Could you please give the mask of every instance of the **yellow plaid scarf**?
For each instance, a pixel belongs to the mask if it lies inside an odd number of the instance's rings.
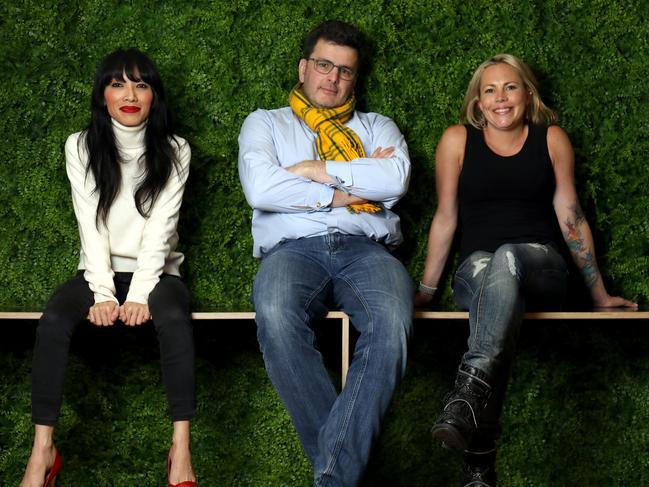
[[[309,128],[318,134],[316,147],[321,161],[350,161],[357,158],[366,157],[362,144],[357,134],[344,124],[353,117],[355,98],[353,94],[343,106],[332,108],[320,108],[313,105],[306,97],[298,84],[291,92],[289,96],[289,104],[296,115],[306,123]],[[348,205],[347,209],[352,213],[366,212],[371,213],[381,212],[382,207],[375,203],[369,203]]]

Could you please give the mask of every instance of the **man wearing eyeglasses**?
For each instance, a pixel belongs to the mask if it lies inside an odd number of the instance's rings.
[[[379,114],[354,111],[354,91],[364,53],[361,33],[354,26],[331,20],[320,25],[307,35],[298,69],[299,82],[289,95],[289,107],[272,110],[257,110],[247,117],[240,132],[239,173],[245,196],[253,211],[254,256],[262,259],[253,290],[259,341],[269,376],[288,411],[314,471],[314,486],[356,486],[360,481],[383,416],[397,384],[405,370],[407,337],[411,328],[412,292],[411,280],[403,265],[388,252],[402,241],[399,219],[391,210],[407,189],[411,166],[404,138],[392,120]],[[316,347],[312,321],[331,309],[346,311],[359,334],[345,386],[338,395]]]

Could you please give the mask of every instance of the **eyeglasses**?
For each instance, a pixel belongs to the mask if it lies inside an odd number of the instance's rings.
[[[356,75],[356,71],[353,69],[343,65],[336,65],[330,61],[322,59],[312,58],[308,58],[307,61],[313,61],[314,65],[314,69],[318,72],[322,74],[327,74],[331,72],[334,68],[338,68],[339,74],[342,79],[348,81],[353,79]]]

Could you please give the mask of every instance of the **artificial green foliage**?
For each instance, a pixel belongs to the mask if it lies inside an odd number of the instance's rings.
[[[505,406],[497,467],[502,486],[648,485],[649,481],[649,408],[649,364],[645,357],[649,348],[649,334],[645,324],[624,323],[612,330],[609,322],[527,322],[523,328]],[[64,468],[58,485],[80,487],[136,485],[140,487],[164,486],[164,462],[172,434],[161,377],[155,334],[151,325],[136,329],[117,327],[113,329],[82,327],[73,339],[61,418],[56,431],[56,442],[63,455]],[[198,414],[192,426],[192,460],[201,485],[209,487],[310,487],[311,471],[288,416],[267,377],[257,346],[253,322],[196,323]],[[467,336],[466,325],[455,322],[415,322],[407,373],[392,402],[361,487],[429,487],[456,486],[462,457],[433,443],[429,429],[440,411],[442,399],[450,386]],[[34,323],[20,323],[10,342],[0,343],[0,370],[5,371],[0,382],[0,485],[17,486],[31,449],[33,429],[30,419],[30,374]],[[338,340],[322,341],[322,351],[328,359],[337,354]]]
[[[96,66],[107,53],[119,47],[139,47],[157,62],[166,85],[179,134],[189,140],[194,155],[179,228],[186,261],[183,268],[196,310],[250,310],[249,296],[257,264],[251,256],[250,215],[237,176],[237,136],[243,120],[253,109],[283,107],[296,78],[302,35],[325,18],[338,18],[356,23],[372,41],[371,67],[359,86],[359,108],[392,116],[405,135],[413,164],[410,190],[397,207],[406,240],[397,253],[416,280],[422,272],[429,223],[435,208],[435,147],[445,128],[455,123],[471,73],[483,60],[499,52],[511,52],[527,61],[540,79],[543,99],[559,113],[559,122],[574,142],[577,190],[595,236],[598,259],[609,290],[646,303],[649,296],[649,172],[644,164],[649,150],[649,99],[645,81],[649,72],[649,4],[643,0],[473,0],[372,0],[326,3],[304,0],[174,0],[45,2],[8,0],[0,3],[0,260],[3,270],[0,309],[40,310],[57,285],[75,273],[79,242],[64,165],[63,144],[68,134],[81,130],[88,122],[90,89]],[[524,328],[504,416],[498,468],[503,485],[649,485],[649,390],[648,333],[639,325],[531,323]],[[118,331],[110,339],[85,331],[73,347],[57,441],[64,454],[66,473],[60,486],[162,485],[170,433],[154,338],[150,331],[132,335]],[[197,326],[199,414],[193,428],[194,465],[203,486],[308,486],[311,472],[288,417],[265,374],[251,326],[244,334],[225,331],[249,325],[218,322]],[[460,459],[432,443],[428,432],[465,346],[466,328],[439,322],[416,325],[407,375],[396,396],[370,464],[365,486],[409,487],[456,484]],[[33,335],[18,344],[3,339],[0,347],[0,485],[17,485],[29,454],[31,439],[29,376]],[[439,295],[439,307],[453,308],[450,278],[456,263],[451,258]]]
[[[170,445],[172,428],[161,378],[157,342],[152,325],[135,330],[122,327],[103,329],[84,327],[75,335],[66,379],[65,398],[56,434],[57,443],[65,462],[65,472],[57,486],[104,487],[135,485],[143,487],[164,485],[166,455]],[[197,364],[197,393],[198,417],[193,425],[193,458],[203,486],[307,485],[310,469],[287,415],[268,379],[260,356],[255,350],[254,323],[248,323],[246,333],[236,335],[236,351],[228,349],[218,325],[206,330],[197,330],[201,344]],[[33,428],[29,414],[30,408],[31,326],[23,327],[24,335],[13,334],[14,341],[10,352],[3,347],[0,356],[0,368],[13,374],[3,375],[0,385],[0,485],[18,485],[31,447]]]
[[[251,285],[257,264],[251,256],[250,210],[242,194],[237,175],[237,135],[245,116],[258,107],[272,108],[286,105],[286,95],[295,82],[303,34],[326,17],[355,22],[372,40],[370,69],[359,87],[360,108],[392,116],[405,133],[413,164],[410,191],[396,209],[402,218],[405,241],[398,254],[416,279],[422,271],[429,222],[435,209],[434,149],[444,129],[455,122],[470,75],[480,62],[495,53],[509,51],[528,61],[540,79],[544,98],[559,114],[560,123],[575,144],[577,189],[595,234],[600,265],[612,290],[645,302],[649,294],[649,225],[646,220],[648,172],[643,163],[649,149],[646,77],[649,66],[649,4],[640,0],[467,2],[434,0],[376,0],[325,6],[311,1],[123,1],[38,2],[28,0],[3,2],[0,8],[1,77],[4,95],[0,99],[0,132],[0,179],[0,257],[4,273],[0,307],[7,309],[40,309],[57,284],[68,278],[76,268],[79,243],[64,168],[62,146],[68,134],[82,129],[88,121],[90,88],[96,66],[104,55],[118,47],[139,46],[156,60],[166,83],[179,134],[189,139],[193,150],[192,169],[180,223],[181,246],[187,258],[184,270],[197,310],[248,310]],[[448,271],[439,306],[453,308]]]

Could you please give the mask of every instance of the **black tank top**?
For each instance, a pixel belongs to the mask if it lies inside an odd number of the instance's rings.
[[[458,187],[460,227],[461,235],[460,256],[462,260],[477,250],[492,252],[505,243],[555,243],[558,227],[552,203],[555,187],[555,177],[547,146],[547,127],[530,124],[526,140],[520,152],[510,157],[499,156],[488,147],[484,140],[483,131],[466,124],[467,136],[464,159]]]

